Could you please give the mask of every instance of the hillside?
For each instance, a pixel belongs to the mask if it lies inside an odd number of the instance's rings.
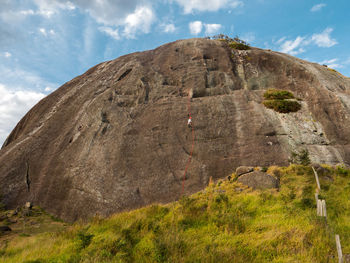
[[[202,190],[208,183],[210,177],[216,179],[223,178],[242,165],[265,166],[274,165],[288,165],[291,153],[307,150],[313,163],[325,163],[329,164],[350,163],[350,80],[336,72],[315,63],[310,63],[282,53],[252,47],[243,51],[227,41],[203,39],[188,39],[166,44],[153,50],[131,54],[99,64],[67,83],[41,101],[27,113],[11,133],[0,151],[0,200],[10,209],[30,202],[65,220],[74,221],[80,218],[88,218],[98,213],[103,216],[156,203],[165,203],[180,199],[182,192],[182,181],[187,167],[184,193],[189,194]],[[285,100],[265,100],[264,95],[269,88],[292,92],[293,96]],[[271,108],[292,104],[298,105],[296,112],[280,113]],[[188,113],[193,117],[193,131],[187,127]],[[188,165],[189,156],[192,162]]]
[[[341,167],[333,168],[327,166],[319,172],[321,188],[320,197],[327,201],[327,220],[323,217],[317,217],[314,194],[316,185],[312,169],[308,166],[292,165],[288,167],[270,167],[267,171],[280,179],[280,190],[254,191],[232,180],[220,180],[211,184],[202,191],[188,197],[184,197],[178,202],[165,205],[153,205],[133,211],[114,215],[106,219],[96,216],[88,224],[78,223],[50,232],[38,234],[28,232],[24,229],[19,230],[14,234],[0,237],[0,262],[34,262],[38,263],[51,262],[338,262],[334,238],[334,233],[340,234],[344,258],[349,260],[350,250],[350,201],[348,197],[350,193],[350,171]]]

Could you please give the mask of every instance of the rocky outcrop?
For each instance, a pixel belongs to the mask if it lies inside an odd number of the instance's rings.
[[[235,174],[236,172],[236,176],[240,176],[244,174],[252,172],[254,169],[254,167],[242,166],[241,166],[237,168]]]
[[[259,171],[252,171],[254,172],[246,173],[244,174],[239,177],[238,177],[237,181],[241,183],[254,189],[259,189],[263,190],[264,189],[268,189],[279,188],[279,183],[278,179],[266,173]]]
[[[97,213],[104,215],[157,202],[168,202],[179,198],[182,193],[182,179],[192,146],[192,131],[187,126],[188,106],[192,114],[195,140],[192,161],[188,167],[184,189],[186,194],[195,192],[207,185],[210,175],[214,180],[229,175],[239,166],[253,166],[286,165],[291,151],[308,149],[312,163],[350,163],[350,80],[320,65],[304,61],[281,53],[254,48],[242,51],[229,48],[225,42],[205,39],[189,39],[166,44],[154,50],[127,55],[98,65],[65,84],[30,110],[11,133],[0,152],[0,194],[4,203],[9,207],[23,206],[27,201],[37,204],[56,216],[72,221],[78,218],[86,218]],[[269,88],[285,89],[293,92],[296,97],[301,99],[302,109],[296,113],[282,114],[266,108],[262,105],[264,91]]]

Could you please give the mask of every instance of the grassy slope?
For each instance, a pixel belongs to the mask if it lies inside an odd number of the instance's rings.
[[[223,181],[211,185],[201,192],[185,198],[178,202],[167,205],[154,205],[137,210],[116,215],[106,219],[95,218],[88,224],[78,223],[54,233],[45,233],[28,236],[18,236],[12,239],[0,251],[0,262],[337,262],[336,252],[333,232],[340,234],[344,254],[350,253],[350,212],[349,208],[350,180],[349,173],[341,169],[330,171],[329,177],[321,177],[322,196],[326,199],[329,218],[327,224],[323,218],[316,217],[316,212],[314,195],[315,189],[315,182],[311,167],[293,166],[286,168],[270,168],[270,171],[281,178],[281,191],[253,191],[235,182]]]

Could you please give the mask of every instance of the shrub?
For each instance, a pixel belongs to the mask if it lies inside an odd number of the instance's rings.
[[[296,112],[301,109],[301,104],[298,102],[294,100],[288,100],[295,98],[293,94],[293,93],[290,92],[286,90],[272,89],[268,89],[263,95],[265,99],[263,102],[264,106],[271,109],[275,110],[277,112],[281,113],[285,113]]]
[[[226,42],[230,48],[240,50],[249,50],[250,48],[249,44],[237,36],[233,38],[229,37],[226,35],[222,34],[219,34],[212,37],[209,37],[209,39],[212,39]]]
[[[293,99],[294,97],[293,93],[290,93],[292,92],[286,90],[272,89],[268,89],[263,95],[266,100],[274,100]]]
[[[231,42],[228,43],[228,44],[230,48],[240,50],[249,50],[250,48],[250,46],[246,44],[233,41]]]
[[[346,176],[350,175],[350,171],[346,169],[343,165],[339,165],[341,166],[337,166],[335,172],[336,170],[336,173],[337,175]]]
[[[277,100],[267,100],[263,101],[264,106],[271,109],[275,110],[277,112],[281,113],[285,113],[296,112],[301,109],[301,105],[296,101],[294,101],[275,99]]]
[[[305,166],[310,164],[311,162],[309,157],[309,153],[307,149],[303,149],[299,154],[299,164],[304,165],[305,165]]]
[[[314,200],[310,198],[302,198],[301,201],[301,205],[303,209],[312,208],[314,207]]]
[[[309,157],[309,153],[307,149],[303,149],[300,153],[294,152],[292,152],[290,157],[289,160],[291,163],[304,165],[306,166],[310,164],[311,162]]]
[[[262,167],[261,170],[263,172],[267,172],[268,168],[269,167]]]
[[[85,233],[81,231],[81,232],[78,233],[78,240],[80,241],[80,245],[81,249],[83,249],[90,245],[91,242],[94,235]]]

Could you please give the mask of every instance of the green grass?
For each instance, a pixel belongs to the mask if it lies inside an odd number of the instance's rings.
[[[273,89],[269,89],[263,94],[264,98],[268,100],[272,100],[276,99],[278,100],[289,99],[293,99],[294,97],[293,93],[290,92],[286,90]]]
[[[298,112],[301,108],[301,104],[298,102],[294,100],[288,100],[291,99],[295,99],[294,94],[286,90],[272,89],[268,89],[263,95],[265,99],[263,102],[264,106],[277,112],[282,113]]]
[[[263,102],[264,106],[277,112],[282,113],[298,112],[301,108],[301,104],[296,101],[282,100],[277,99],[275,100],[264,100]]]
[[[281,186],[279,190],[254,191],[234,181],[223,181],[208,186],[205,190],[167,205],[153,205],[133,211],[114,215],[106,219],[94,217],[89,224],[77,223],[55,233],[44,233],[24,237],[18,236],[8,241],[6,246],[0,246],[0,262],[149,262],[304,262],[337,262],[333,231],[340,235],[344,254],[350,253],[350,229],[349,225],[350,215],[350,177],[345,168],[337,169],[330,168],[328,177],[320,177],[322,190],[320,194],[326,199],[329,218],[326,225],[325,220],[316,216],[316,209],[314,196],[315,188],[314,176],[310,167],[295,165],[283,168],[273,167],[268,168],[268,172],[280,178]]]

